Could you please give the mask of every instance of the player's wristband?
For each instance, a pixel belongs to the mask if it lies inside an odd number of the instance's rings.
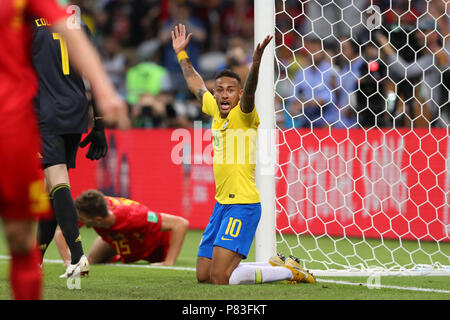
[[[180,52],[177,55],[178,61],[181,62],[181,60],[186,59],[187,59],[190,57],[186,54],[188,53],[184,50]]]
[[[104,122],[103,117],[95,117],[94,120],[94,128],[101,130],[104,130],[105,125]]]

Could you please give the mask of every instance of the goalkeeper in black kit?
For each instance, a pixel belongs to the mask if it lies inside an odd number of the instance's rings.
[[[49,220],[40,219],[38,227],[38,243],[43,256],[54,235],[58,224],[71,251],[71,261],[61,278],[83,276],[89,273],[89,262],[84,254],[78,226],[78,217],[71,192],[68,170],[75,167],[76,156],[79,146],[83,147],[90,145],[86,157],[92,160],[98,160],[105,156],[108,149],[104,131],[103,119],[96,116],[95,104],[93,102],[94,127],[85,139],[81,141],[82,133],[88,132],[89,105],[83,80],[71,67],[67,50],[67,44],[60,34],[52,32],[48,27],[48,21],[39,17],[35,17],[33,23],[34,28],[33,51],[32,57],[35,70],[39,80],[39,90],[34,102],[39,122],[42,140],[42,150],[41,154],[47,190],[49,194],[54,212],[53,219]],[[83,23],[76,27],[84,28],[89,35],[87,27]]]

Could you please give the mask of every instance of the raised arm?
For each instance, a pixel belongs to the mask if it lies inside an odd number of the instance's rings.
[[[178,60],[189,89],[197,98],[197,99],[201,101],[204,94],[207,90],[206,86],[202,78],[194,68],[185,50],[192,36],[191,32],[186,38],[186,29],[184,25],[180,24],[179,26],[175,26],[175,29],[171,33],[173,49],[177,55]]]
[[[253,111],[255,102],[255,94],[257,86],[259,73],[259,69],[263,53],[268,43],[272,40],[273,36],[267,36],[262,42],[258,44],[254,52],[253,57],[253,62],[250,70],[246,80],[242,96],[241,95],[240,106],[243,113],[249,113]]]

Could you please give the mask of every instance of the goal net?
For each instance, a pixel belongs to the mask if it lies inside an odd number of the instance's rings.
[[[276,225],[275,247],[277,252],[300,257],[305,267],[324,274],[365,274],[374,269],[391,274],[450,274],[450,145],[449,132],[450,114],[449,91],[450,39],[448,35],[450,5],[445,0],[429,1],[276,0],[274,11],[275,92],[274,125],[277,136],[274,181]],[[255,6],[255,20],[259,14]]]

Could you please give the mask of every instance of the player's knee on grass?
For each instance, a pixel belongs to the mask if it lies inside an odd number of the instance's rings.
[[[197,262],[196,269],[196,273],[197,281],[200,283],[210,283],[211,281],[211,271],[210,273],[211,260],[203,257],[198,257]]]
[[[199,283],[211,283],[211,276],[210,269],[202,268],[198,268],[197,266],[196,270],[196,274],[197,280]]]
[[[225,285],[229,284],[229,280],[231,276],[233,269],[229,266],[228,266],[221,264],[216,263],[212,263],[210,271],[211,282],[212,284],[221,285]]]
[[[229,283],[229,279],[231,275],[226,272],[224,272],[215,268],[213,268],[211,272],[211,283],[217,285],[228,285]]]
[[[229,284],[229,280],[234,270],[240,263],[243,257],[242,255],[238,253],[228,249],[217,246],[215,246],[213,252],[213,256],[211,266],[211,283],[219,285],[225,285]]]
[[[197,281],[200,283],[210,283],[210,276],[209,272],[207,275],[205,272],[198,272],[198,269],[197,271],[197,275],[196,273],[197,279]]]

